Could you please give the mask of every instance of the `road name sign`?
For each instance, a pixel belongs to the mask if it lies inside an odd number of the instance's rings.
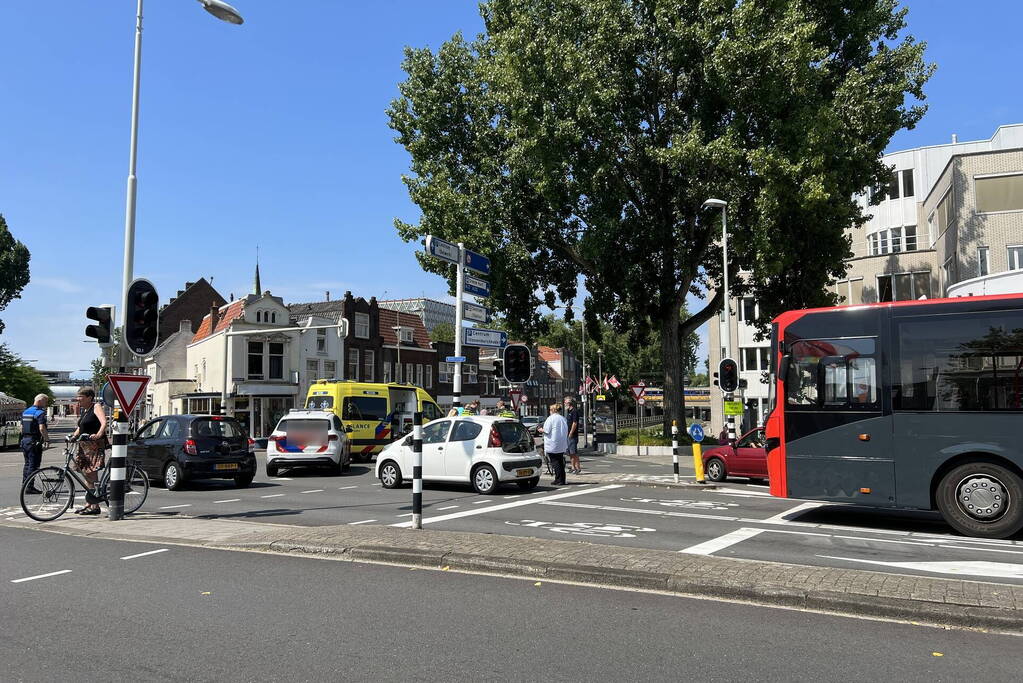
[[[449,363],[462,363],[466,362],[466,356],[447,356],[445,360]]]
[[[459,263],[459,249],[457,245],[432,236],[427,236],[425,244],[425,248],[426,252],[443,260],[457,264]]]
[[[463,318],[469,320],[476,322],[485,323],[489,323],[489,314],[487,308],[468,302],[463,302]]]
[[[645,392],[645,384],[641,382],[638,384],[632,385],[631,384],[629,388],[632,393],[635,399],[639,399],[643,397]]]
[[[698,443],[702,442],[705,436],[702,426],[696,423],[694,423],[689,426],[688,432],[693,441]]]
[[[467,345],[494,348],[502,348],[508,344],[508,336],[506,332],[481,328],[463,328],[463,343]]]
[[[145,390],[149,383],[151,378],[147,375],[109,374],[108,380],[121,407],[126,413],[130,414],[145,394]]]
[[[490,272],[490,259],[478,253],[465,249],[464,265],[468,268],[477,272],[483,275],[488,275]]]
[[[463,291],[468,294],[481,297],[489,297],[490,293],[490,285],[488,281],[466,274],[464,276]]]
[[[740,401],[724,401],[724,414],[727,415],[737,416],[743,414],[743,403]]]

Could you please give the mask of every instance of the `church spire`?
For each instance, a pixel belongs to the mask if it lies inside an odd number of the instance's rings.
[[[253,293],[257,296],[261,296],[262,292],[259,269],[259,249],[257,245],[256,250],[256,262],[254,282],[254,288]]]

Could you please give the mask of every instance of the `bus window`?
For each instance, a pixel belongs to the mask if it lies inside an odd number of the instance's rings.
[[[792,344],[788,373],[785,384],[787,405],[835,408],[858,407],[876,407],[878,403],[878,392],[876,359],[869,356],[875,353],[876,344],[872,338],[852,339],[801,340]]]

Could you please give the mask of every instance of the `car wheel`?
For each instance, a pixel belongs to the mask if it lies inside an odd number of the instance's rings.
[[[706,474],[708,479],[715,482],[721,482],[725,480],[727,475],[726,469],[723,461],[718,458],[712,458],[706,462]]]
[[[986,462],[973,462],[958,466],[945,475],[938,486],[935,497],[939,509],[946,522],[956,530],[968,536],[999,539],[1011,537],[1023,527],[1023,481],[1016,474],[1002,466]]]
[[[518,487],[523,490],[530,490],[534,488],[539,484],[540,478],[539,476],[525,480],[521,480],[517,482]]]
[[[172,491],[178,491],[183,487],[185,478],[181,467],[177,461],[173,460],[166,466],[164,473],[164,483],[167,490]]]
[[[384,488],[393,489],[399,487],[402,482],[402,477],[400,469],[397,464],[393,461],[388,460],[380,467],[379,476],[381,483]]]
[[[475,490],[482,495],[487,495],[492,494],[497,490],[498,484],[498,480],[497,475],[494,469],[488,465],[481,465],[474,470],[472,476],[472,483]]]
[[[278,477],[279,469],[277,465],[268,463],[266,466],[266,473],[268,477]]]
[[[249,486],[252,482],[254,478],[254,474],[250,473],[242,474],[235,475],[234,480],[235,484],[237,488],[245,488]]]

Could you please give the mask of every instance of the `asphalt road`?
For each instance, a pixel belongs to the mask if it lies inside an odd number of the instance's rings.
[[[731,557],[942,577],[952,576],[1007,583],[1023,584],[1023,542],[968,539],[954,534],[934,513],[903,513],[771,498],[762,486],[734,482],[712,491],[630,486],[579,485],[569,476],[570,486],[556,489],[545,482],[527,494],[512,485],[491,496],[479,496],[468,485],[426,484],[424,492],[424,523],[431,528],[573,540]],[[373,477],[371,465],[354,464],[351,473],[332,477],[316,471],[284,471],[280,477],[267,478],[262,465],[253,486],[238,490],[230,480],[193,482],[184,491],[172,492],[153,486],[143,511],[154,514],[209,518],[244,519],[303,525],[364,524],[397,525],[407,523],[411,515],[411,489],[384,490]],[[0,519],[33,523],[22,514],[17,501],[21,457],[9,452],[0,459]],[[665,468],[633,459],[583,455],[583,469],[659,473]],[[55,460],[56,451],[49,451],[46,460]]]
[[[307,558],[90,539],[0,527],[0,606],[0,654],[5,680],[161,680],[543,680],[547,681],[808,680],[863,681],[1018,680],[1023,654],[1019,637],[932,628],[644,593]]]

